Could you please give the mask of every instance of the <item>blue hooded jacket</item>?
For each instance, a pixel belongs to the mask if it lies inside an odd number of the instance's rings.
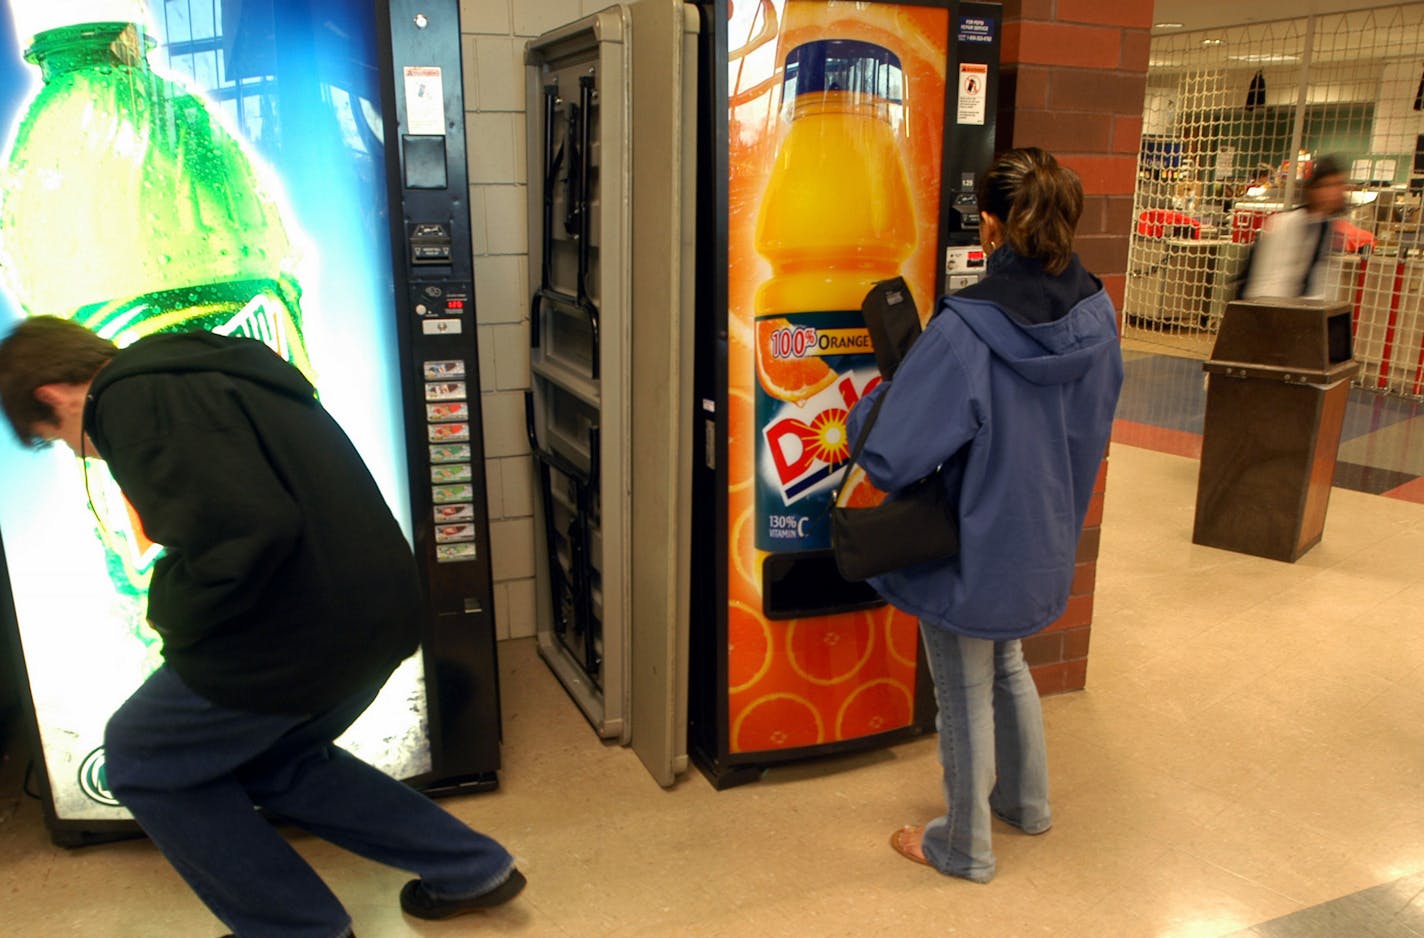
[[[1004,641],[1033,634],[1055,621],[1064,611],[1074,573],[1076,546],[1108,440],[1124,373],[1112,304],[1100,282],[1083,268],[1075,254],[1067,270],[1055,276],[1005,247],[991,255],[986,279],[941,301],[938,309],[893,376],[857,404],[849,418],[849,439],[856,440],[877,396],[886,396],[859,460],[873,484],[894,493],[944,465],[943,477],[959,516],[960,553],[949,561],[906,568],[868,581],[889,603],[927,623],[972,637]]]

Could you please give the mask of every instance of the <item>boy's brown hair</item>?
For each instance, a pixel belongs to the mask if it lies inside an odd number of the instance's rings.
[[[35,425],[40,422],[53,422],[58,418],[51,407],[36,400],[35,389],[48,384],[86,384],[119,351],[113,343],[72,320],[51,316],[39,316],[22,320],[0,344],[0,404],[11,427],[22,444],[33,447],[44,441],[35,434]]]

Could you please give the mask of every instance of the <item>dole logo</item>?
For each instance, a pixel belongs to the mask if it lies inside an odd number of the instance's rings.
[[[824,483],[828,483],[843,467],[850,455],[847,422],[849,412],[856,402],[880,383],[880,375],[875,375],[857,392],[854,374],[846,374],[838,379],[833,386],[807,402],[812,408],[819,403],[820,407],[808,421],[795,412],[801,408],[787,407],[765,427],[763,431],[784,503],[790,505]]]

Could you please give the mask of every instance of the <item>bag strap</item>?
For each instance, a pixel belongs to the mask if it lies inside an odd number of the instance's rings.
[[[854,465],[859,457],[878,416],[881,407],[888,393],[888,389],[877,398],[857,440],[854,445],[847,464],[848,467]]]
[[[882,392],[873,405],[869,415],[853,447],[850,455],[846,463],[846,475],[849,475],[850,468],[856,464],[871,431],[875,423],[888,391],[888,386],[886,391]],[[832,492],[827,505],[827,513],[837,505],[844,482]]]

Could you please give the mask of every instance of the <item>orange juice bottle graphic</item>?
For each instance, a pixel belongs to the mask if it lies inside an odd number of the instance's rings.
[[[801,44],[788,52],[784,65],[782,113],[790,118],[758,210],[755,249],[771,263],[772,273],[755,294],[757,454],[757,549],[779,552],[827,549],[830,545],[827,506],[851,451],[845,423],[850,407],[880,379],[859,307],[874,283],[896,276],[916,245],[915,219],[899,143],[905,122],[904,77],[898,56],[881,46],[859,40],[827,39]]]

